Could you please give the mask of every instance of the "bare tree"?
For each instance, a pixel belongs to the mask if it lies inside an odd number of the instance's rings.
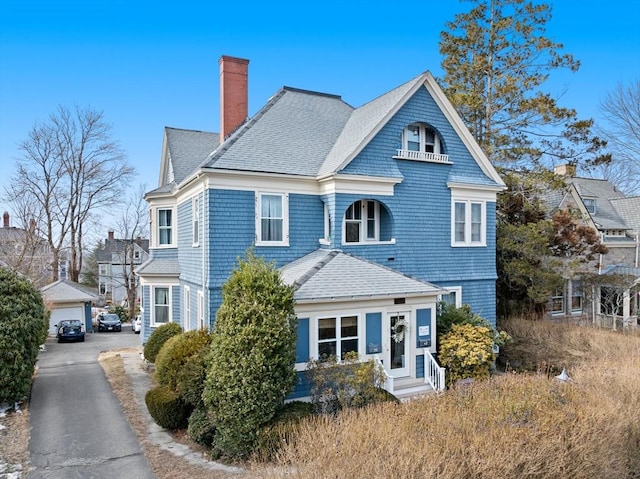
[[[603,123],[599,124],[597,129],[600,136],[607,140],[608,147],[611,152],[611,162],[591,171],[590,174],[609,180],[627,194],[640,194],[640,79],[628,85],[618,84],[613,91],[609,92],[600,104],[600,110],[604,119]]]
[[[138,190],[130,195],[120,217],[117,221],[117,229],[123,245],[122,254],[122,280],[126,293],[129,318],[133,318],[136,313],[136,302],[139,280],[134,270],[139,264],[145,252],[142,244],[143,238],[148,238],[148,211],[144,197],[147,185],[140,185]]]
[[[78,107],[71,111],[61,105],[44,123],[36,123],[20,146],[23,155],[18,161],[17,169],[6,192],[7,199],[13,204],[25,199],[36,206],[37,212],[34,216],[40,222],[39,227],[47,241],[52,255],[52,280],[59,280],[59,265],[61,257],[68,250],[69,279],[77,282],[81,273],[85,225],[104,208],[113,206],[121,196],[127,181],[133,174],[133,169],[127,165],[125,155],[118,143],[111,138],[111,125],[105,122],[102,112]]]

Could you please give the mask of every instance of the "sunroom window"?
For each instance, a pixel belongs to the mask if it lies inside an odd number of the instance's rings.
[[[318,359],[325,360],[334,356],[342,360],[348,352],[358,352],[358,316],[343,316],[341,317],[322,318],[318,319]]]

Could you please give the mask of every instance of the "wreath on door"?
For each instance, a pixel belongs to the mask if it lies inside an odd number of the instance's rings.
[[[405,337],[408,325],[404,319],[398,319],[395,323],[392,328],[392,339],[397,343],[403,341]]]

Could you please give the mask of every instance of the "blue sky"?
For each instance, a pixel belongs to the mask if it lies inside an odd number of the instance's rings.
[[[472,3],[447,0],[404,3],[385,1],[270,2],[266,1],[223,2],[106,0],[59,1],[0,0],[0,188],[6,184],[20,154],[16,144],[25,139],[36,121],[44,121],[59,105],[89,107],[103,111],[105,119],[113,125],[113,136],[127,152],[130,164],[138,171],[137,182],[156,187],[164,126],[219,131],[218,58],[224,54],[249,59],[249,114],[253,114],[283,85],[341,95],[346,102],[357,107],[424,71],[440,76],[439,33],[455,14],[470,10]],[[560,0],[553,2],[553,17],[546,33],[583,63],[578,73],[558,72],[553,75],[544,91],[561,96],[561,105],[576,108],[580,116],[598,118],[598,102],[620,82],[627,84],[640,77],[640,0]]]

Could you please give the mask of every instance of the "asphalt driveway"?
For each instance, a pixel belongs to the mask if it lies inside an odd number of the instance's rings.
[[[123,413],[122,408],[114,394],[97,359],[100,351],[140,345],[140,336],[132,333],[129,325],[125,325],[122,332],[87,334],[84,343],[57,343],[54,337],[46,342],[46,351],[40,352],[37,365],[38,371],[33,386],[30,403],[31,437],[29,447],[31,470],[28,475],[29,479],[50,478],[74,478],[89,479],[136,478],[143,479],[155,477],[150,468],[133,431]]]

